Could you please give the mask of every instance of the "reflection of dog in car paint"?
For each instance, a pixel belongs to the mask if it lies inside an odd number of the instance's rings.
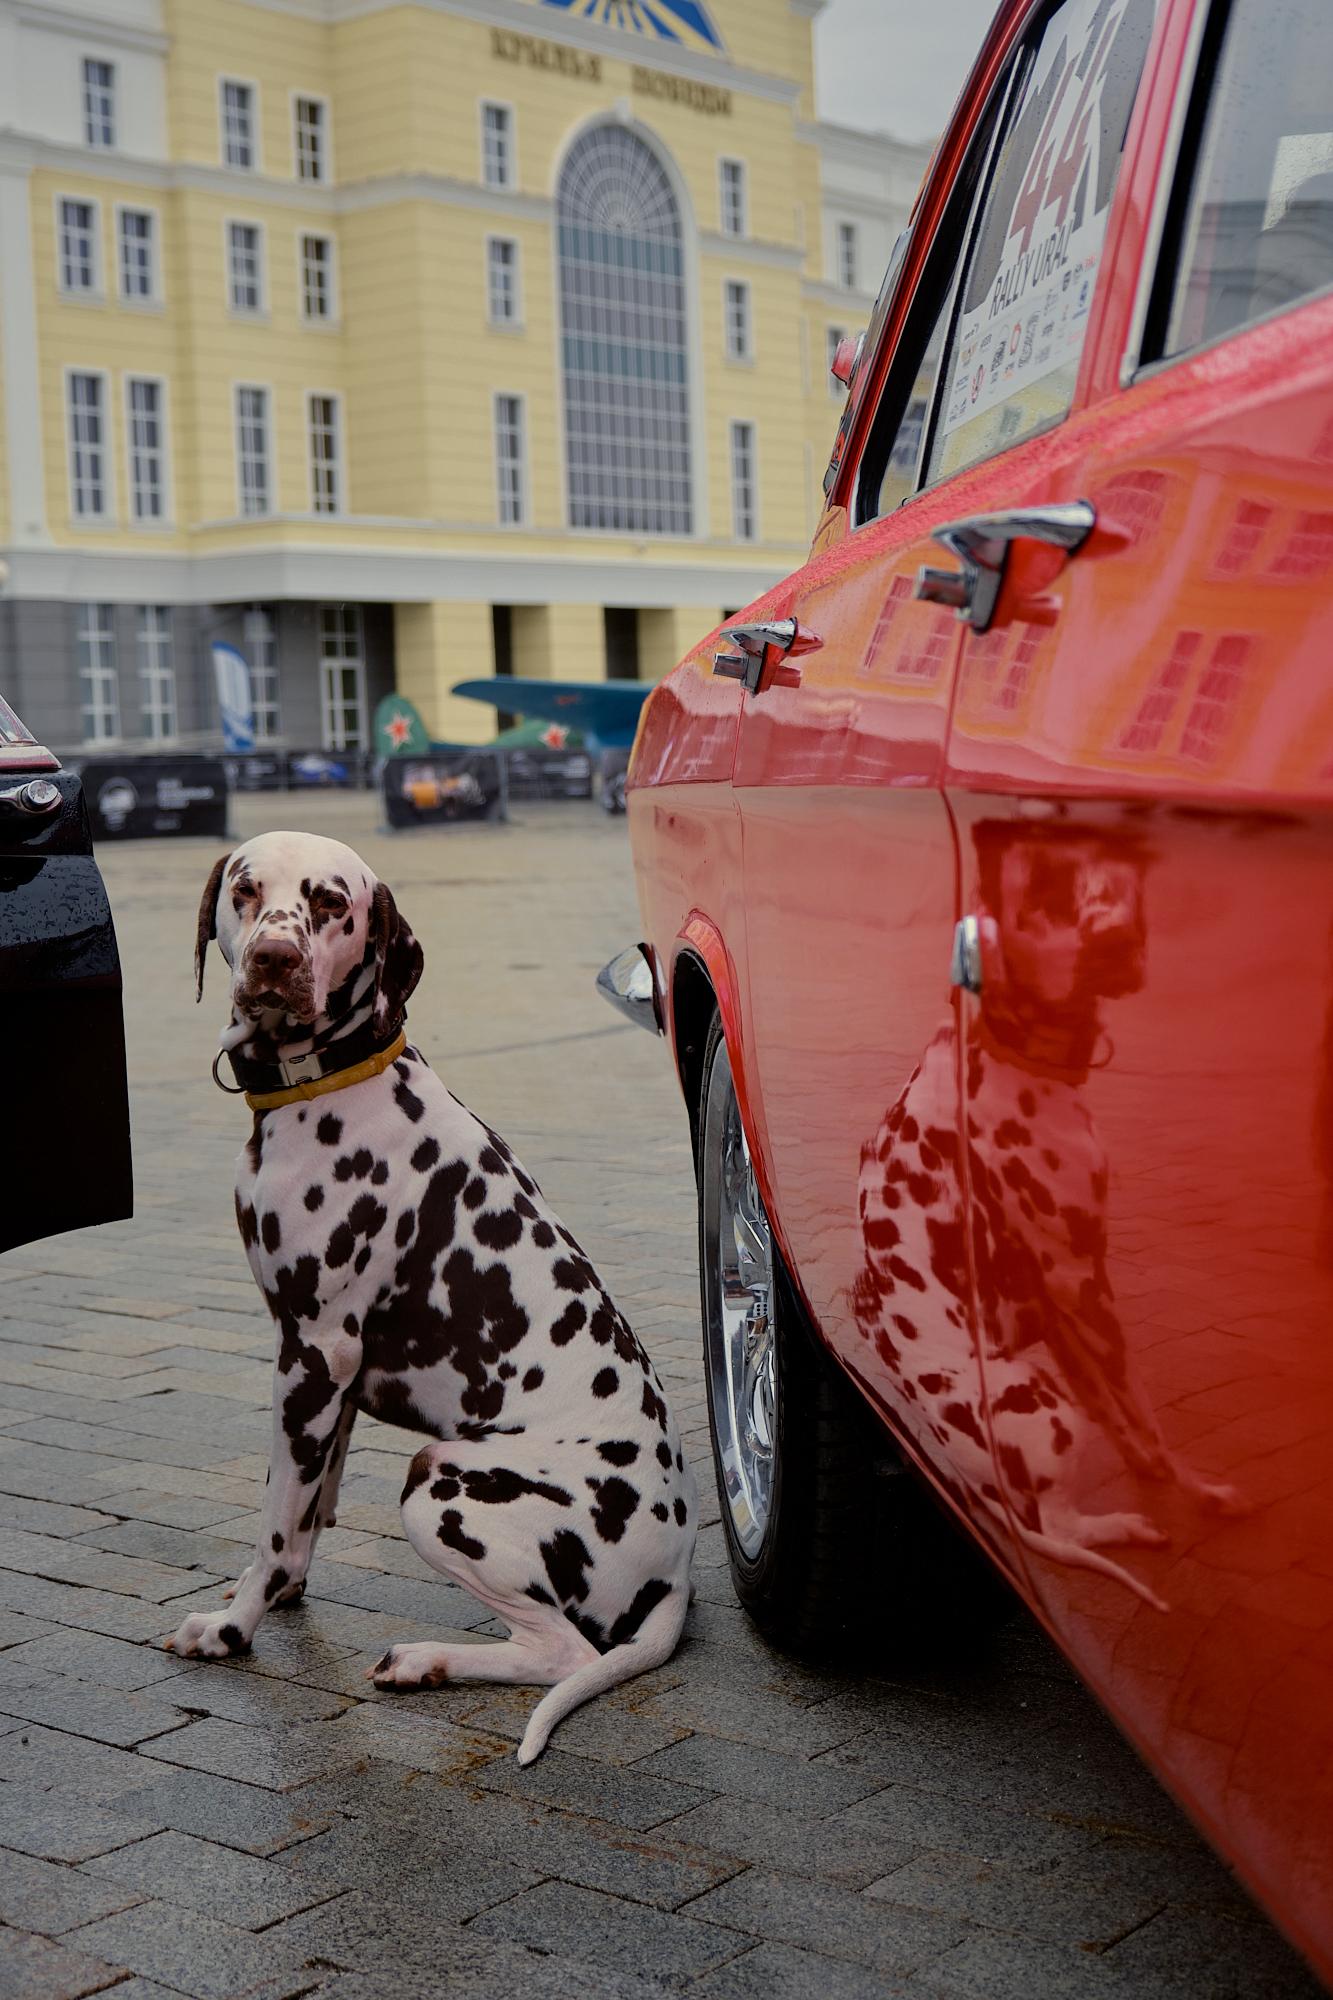
[[[1064,828],[982,824],[976,832],[985,955],[983,997],[971,1020],[965,1059],[971,1242],[965,1242],[956,1127],[957,1049],[952,1025],[938,1034],[862,1156],[859,1186],[865,1260],[853,1291],[857,1324],[893,1380],[904,1414],[997,1512],[1000,1501],[966,1325],[969,1248],[979,1297],[984,1377],[1000,1471],[1019,1537],[1037,1553],[1114,1576],[1154,1605],[1161,1600],[1101,1548],[1163,1545],[1167,1536],[1142,1513],[1078,1511],[1066,1468],[1098,1437],[1112,1440],[1132,1472],[1225,1505],[1231,1490],[1201,1480],[1170,1453],[1151,1404],[1134,1378],[1107,1267],[1108,1161],[1083,1094],[1090,1072],[1112,1059],[1100,1005],[1141,987],[1146,936],[1143,909],[1144,854],[1135,846]],[[952,1294],[944,1326],[917,1324],[926,1292]]]

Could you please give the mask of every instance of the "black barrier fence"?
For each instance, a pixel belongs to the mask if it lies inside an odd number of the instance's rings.
[[[177,835],[209,835],[226,838],[228,793],[227,774],[221,758],[192,754],[90,758],[77,764],[95,839]]]
[[[507,801],[505,758],[496,752],[461,750],[387,758],[383,768],[381,782],[386,820],[391,828],[450,823],[463,820],[504,819]]]
[[[359,750],[333,751],[310,749],[270,749],[225,757],[230,788],[237,791],[369,788],[375,783],[375,753]]]
[[[586,751],[564,751],[545,746],[524,746],[503,751],[510,798],[591,798],[593,789],[593,760]]]

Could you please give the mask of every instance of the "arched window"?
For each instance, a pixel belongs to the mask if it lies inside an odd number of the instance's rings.
[[[557,196],[563,378],[569,512],[571,526],[637,534],[686,535],[692,530],[686,312],[681,221],[677,202],[663,167],[646,144],[622,126],[597,126],[577,140],[562,167]]]

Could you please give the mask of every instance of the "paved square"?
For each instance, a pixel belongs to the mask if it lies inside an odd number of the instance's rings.
[[[210,1604],[250,1551],[269,1433],[270,1332],[232,1221],[232,1164],[249,1119],[207,1076],[225,1009],[224,967],[214,956],[198,1010],[189,973],[198,896],[215,848],[193,841],[108,846],[102,854],[124,961],[138,1192],[134,1221],[12,1252],[0,1273],[0,1999],[67,2000],[113,1987],[122,1996],[328,1995],[328,2000],[607,2000],[695,1993],[717,2000],[1139,1996],[1296,2000],[1319,1989],[1172,1807],[1025,1616],[956,1672],[910,1682],[808,1671],[765,1647],[734,1604],[717,1524],[698,1351],[693,1190],[684,1116],[663,1048],[610,1016],[591,991],[596,968],[639,932],[624,827],[579,804],[517,807],[513,825],[381,836],[372,799],[359,796],[237,799],[237,835],[289,824],[346,837],[392,885],[427,952],[410,1031],[454,1091],[506,1135],[598,1263],[669,1386],[707,1498],[687,1640],[671,1664],[574,1715],[526,1773],[512,1755],[534,1696],[482,1685],[393,1698],[370,1692],[362,1672],[390,1642],[486,1626],[479,1606],[426,1574],[400,1533],[396,1501],[415,1439],[359,1418],[337,1528],[323,1539],[303,1605],[269,1616],[246,1662],[182,1663],[158,1648],[189,1605]],[[62,1153],[24,1170],[97,1172]],[[1022,1766],[1022,1808],[1002,1774]]]

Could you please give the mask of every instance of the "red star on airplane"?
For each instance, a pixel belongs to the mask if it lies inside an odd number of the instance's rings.
[[[565,748],[567,743],[569,732],[565,727],[552,723],[542,733],[541,740],[546,746],[557,750]]]
[[[406,715],[399,713],[392,716],[385,726],[385,732],[391,741],[395,750],[402,748],[411,736],[412,724]]]

